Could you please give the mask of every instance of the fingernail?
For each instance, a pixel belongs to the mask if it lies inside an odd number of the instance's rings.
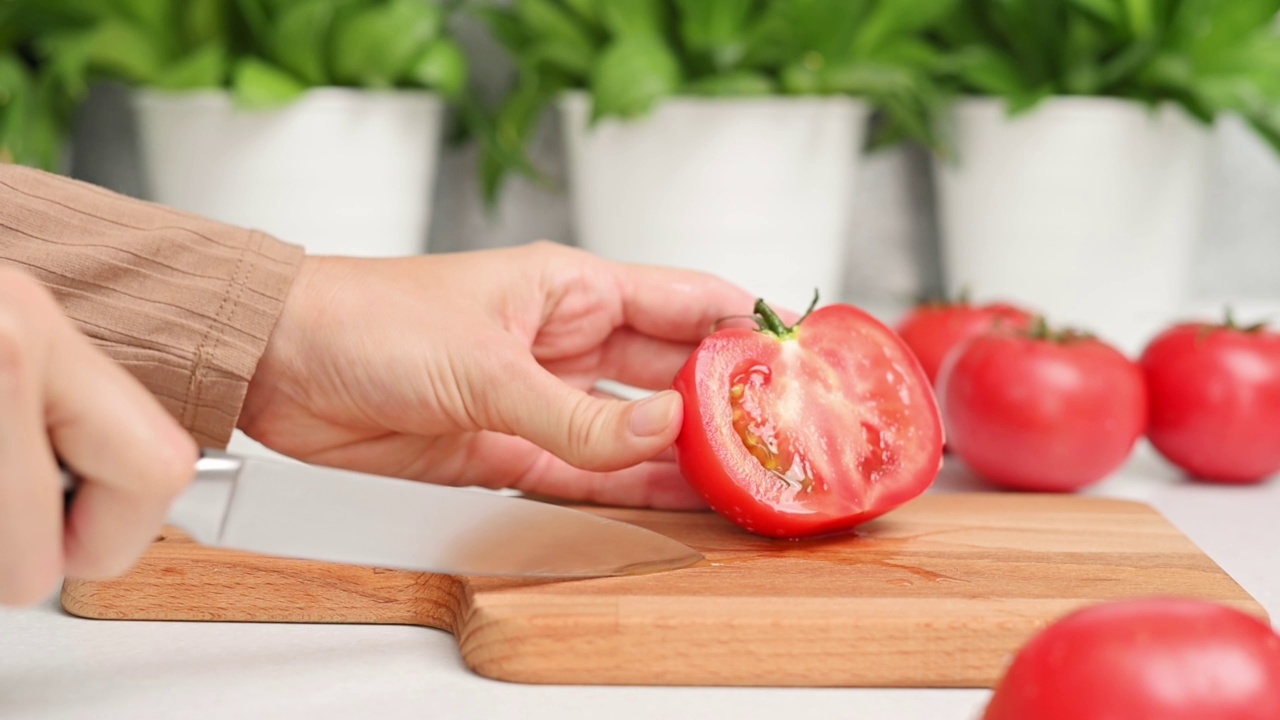
[[[672,425],[679,410],[680,400],[679,393],[669,390],[654,395],[640,402],[632,409],[629,424],[631,432],[637,436],[648,437],[659,435]]]

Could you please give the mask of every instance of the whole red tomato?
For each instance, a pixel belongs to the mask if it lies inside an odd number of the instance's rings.
[[[831,305],[808,313],[788,328],[762,300],[754,305],[758,329],[722,328],[705,338],[677,375],[673,385],[684,396],[684,424],[675,444],[676,458],[685,477],[715,511],[750,532],[771,537],[798,538],[844,530],[881,515],[924,492],[940,469],[943,434],[937,407],[926,376],[908,348],[893,331],[863,311],[849,305]]]
[[[1149,390],[1149,441],[1164,457],[1197,478],[1226,483],[1247,483],[1259,481],[1280,470],[1280,335],[1261,326],[1240,328],[1229,319],[1223,324],[1180,324],[1162,331],[1145,349],[1140,361]]]
[[[1147,402],[1143,376],[1139,368],[1116,349],[1094,337],[1073,332],[1054,333],[1041,320],[1031,332],[990,332],[969,340],[950,356],[940,372],[938,398],[947,431],[948,446],[978,474],[999,485],[1017,489],[1041,491],[1073,491],[1097,482],[1121,465],[1144,430]]]
[[[1032,314],[1023,308],[1007,303],[973,304],[964,297],[954,302],[931,302],[917,305],[897,323],[896,330],[917,357],[932,383],[936,386],[938,372],[946,356],[965,340],[991,329],[1029,329],[1033,319]]]
[[[1110,602],[1075,611],[1046,628],[1022,648],[995,689],[982,720],[1274,720],[1280,717],[1280,638],[1267,624],[1242,612],[1217,604],[1194,600],[1155,598]]]

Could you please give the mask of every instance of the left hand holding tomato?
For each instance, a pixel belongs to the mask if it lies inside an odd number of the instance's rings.
[[[534,494],[619,505],[688,508],[705,507],[666,454],[680,429],[681,397],[668,391],[634,403],[596,397],[587,392],[599,377],[639,387],[662,391],[715,321],[750,306],[752,296],[725,281],[697,272],[614,263],[565,246],[543,243],[514,248],[386,259],[308,257],[250,384],[238,427],[268,447],[306,462],[442,483],[516,488]]]

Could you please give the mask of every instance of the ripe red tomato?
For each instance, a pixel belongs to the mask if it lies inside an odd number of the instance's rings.
[[[1075,611],[1046,628],[1022,648],[995,689],[982,720],[1274,720],[1280,717],[1280,638],[1266,623],[1237,610],[1204,601],[1157,598],[1110,602]]]
[[[1109,345],[1093,337],[1072,332],[1052,333],[1041,321],[1032,332],[990,332],[967,341],[950,356],[940,372],[938,398],[947,431],[948,446],[978,474],[999,485],[1017,489],[1044,491],[1073,491],[1099,481],[1122,464],[1144,431],[1147,401],[1143,376],[1137,365]]]
[[[1148,384],[1150,417],[1147,437],[1160,454],[1196,478],[1227,483],[1250,483],[1259,481],[1280,470],[1280,335],[1258,326],[1242,329],[1229,320],[1223,325],[1185,323],[1166,329],[1146,347],[1140,361]]]
[[[684,396],[684,424],[675,444],[676,459],[685,477],[715,511],[750,532],[771,537],[800,538],[844,530],[881,515],[924,492],[940,469],[943,436],[939,413],[924,372],[907,347],[893,331],[868,314],[850,305],[830,305],[807,314],[789,328],[760,300],[754,308],[759,329],[722,328],[705,338],[677,375],[673,385]]]
[[[1030,328],[1033,318],[1032,313],[1009,303],[971,304],[965,297],[955,302],[924,303],[916,306],[897,323],[896,330],[917,357],[932,383],[936,386],[939,369],[948,354],[964,341],[993,328],[1020,330]]]

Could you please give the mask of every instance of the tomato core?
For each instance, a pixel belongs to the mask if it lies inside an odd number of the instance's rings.
[[[785,483],[803,490],[813,486],[809,464],[801,454],[797,452],[791,439],[766,412],[765,405],[767,394],[766,389],[772,378],[772,371],[768,366],[751,364],[738,371],[732,377],[729,395],[734,429],[748,451],[765,470]]]

